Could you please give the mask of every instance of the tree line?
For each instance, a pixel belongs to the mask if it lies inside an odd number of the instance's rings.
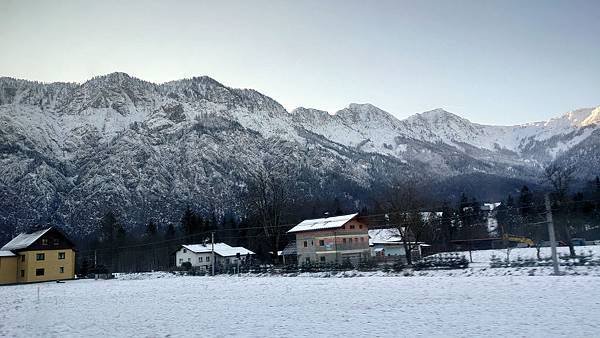
[[[349,204],[346,199],[336,197],[329,199],[311,194],[302,177],[295,176],[296,170],[280,163],[265,164],[262,169],[248,174],[249,178],[238,196],[243,207],[236,213],[203,212],[201,206],[187,205],[178,223],[158,224],[151,220],[145,224],[127,230],[117,215],[109,210],[101,220],[99,229],[81,248],[80,263],[84,270],[99,266],[110,271],[134,271],[165,270],[174,265],[173,254],[183,244],[209,243],[214,235],[214,242],[224,242],[232,246],[243,246],[255,252],[264,261],[274,261],[277,252],[292,240],[285,232],[303,219],[358,212],[371,227],[395,227],[401,236],[408,263],[412,263],[412,254],[420,243],[428,243],[434,252],[455,250],[457,244],[502,237],[506,234],[530,238],[537,244],[547,240],[543,191],[533,191],[524,185],[515,196],[509,195],[494,212],[497,225],[489,223],[491,211],[482,209],[483,204],[474,197],[463,194],[455,203],[434,201],[422,192],[417,182],[399,181],[361,205]],[[567,245],[571,245],[573,236],[588,230],[594,225],[600,224],[600,181],[599,177],[579,191],[572,192],[572,169],[548,167],[544,175],[552,188],[551,197],[557,237]]]

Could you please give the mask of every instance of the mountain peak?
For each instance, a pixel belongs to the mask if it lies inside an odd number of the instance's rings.
[[[91,85],[93,87],[99,86],[100,87],[108,86],[113,87],[129,87],[134,86],[139,87],[139,86],[148,88],[157,86],[150,82],[131,76],[124,72],[113,72],[105,75],[96,76],[89,80],[83,83],[83,87],[87,87]]]
[[[348,107],[341,110],[334,114],[338,116],[343,119],[346,119],[352,122],[357,122],[361,121],[365,122],[382,120],[392,122],[397,121],[397,119],[389,113],[371,104],[367,103],[361,104],[355,103],[351,103]]]
[[[208,76],[204,75],[203,76],[199,76],[195,77],[192,78],[192,81],[196,83],[200,83],[206,85],[216,86],[221,87],[225,87],[225,86],[216,80]]]
[[[600,124],[600,106],[590,112],[590,114],[582,121],[580,125],[582,126],[586,126],[594,124]]]
[[[122,81],[131,79],[132,77],[128,74],[124,72],[113,72],[108,74],[96,76],[87,82],[93,81],[94,82],[99,82],[103,81],[108,82],[122,82]]]
[[[430,119],[449,118],[458,118],[462,119],[461,117],[457,115],[447,111],[442,108],[438,108],[418,114],[417,115],[421,116],[421,117]]]

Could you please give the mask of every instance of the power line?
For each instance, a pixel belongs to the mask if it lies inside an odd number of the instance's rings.
[[[385,212],[367,215],[359,215],[358,217],[362,219],[371,219],[380,217],[384,217],[382,224],[369,224],[368,229],[382,229],[392,227],[407,227],[427,224],[431,225],[443,221],[443,217],[436,216],[441,212],[431,212],[420,209],[414,209],[410,210],[404,210]],[[176,243],[186,239],[191,239],[210,234],[215,232],[234,231],[261,230],[283,228],[290,228],[298,224],[296,223],[285,223],[283,224],[247,227],[220,228],[208,230],[164,240],[116,247],[109,247],[94,249],[98,251],[117,250],[145,247],[174,242]],[[391,215],[408,215],[411,213],[430,213],[437,214],[432,218],[427,220],[405,221],[395,221],[391,223],[385,217]],[[259,234],[255,235],[233,236],[223,236],[229,240],[236,239],[261,238],[266,234]],[[452,210],[455,217],[450,218],[474,216],[478,214],[473,210],[461,214]],[[526,222],[520,223],[522,226],[547,224],[547,220],[538,222]],[[574,204],[590,202],[598,202],[598,200],[581,200],[567,202],[563,204]],[[536,209],[542,206],[532,205],[534,206],[528,206],[511,208],[511,211],[529,208]],[[469,223],[467,227],[487,226],[488,222]],[[542,211],[527,215],[532,217],[537,216],[545,216],[549,211]],[[79,252],[90,252],[95,250],[85,250]],[[555,208],[550,211],[555,211],[560,210],[560,208]],[[163,246],[155,248],[165,248],[170,246]]]

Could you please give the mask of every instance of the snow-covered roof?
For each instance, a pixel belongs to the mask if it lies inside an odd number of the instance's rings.
[[[23,233],[20,234],[2,247],[0,250],[4,251],[8,251],[24,249],[31,245],[40,238],[47,232],[53,228],[51,227],[46,229],[37,231],[29,234]]]
[[[492,203],[484,203],[481,209],[485,211],[492,211],[497,208],[501,205],[501,202],[496,202]]]
[[[0,250],[0,257],[10,257],[15,256],[17,255],[12,252],[7,250]]]
[[[369,239],[369,245],[380,244],[396,244],[401,243],[402,239],[399,229],[395,228],[387,228],[385,229],[373,229],[368,231]]]
[[[235,256],[239,253],[242,257],[248,254],[254,255],[254,252],[253,252],[243,247],[232,247],[225,243],[214,243],[214,249],[215,253],[223,257],[228,257]],[[207,253],[211,252],[212,248],[212,244],[190,244],[181,246],[195,253]]]
[[[288,233],[292,233],[306,231],[310,231],[328,229],[332,229],[339,228],[354,218],[359,214],[354,212],[354,214],[338,216],[317,219],[305,220],[300,223],[288,231]]]

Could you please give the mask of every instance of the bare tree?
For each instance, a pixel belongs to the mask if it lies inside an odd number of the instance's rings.
[[[574,175],[575,167],[573,166],[569,166],[563,167],[553,163],[546,167],[544,174],[546,181],[552,185],[554,192],[555,201],[556,200],[565,202],[569,188],[574,178],[573,173]]]
[[[568,201],[568,192],[571,184],[574,178],[573,174],[576,169],[572,166],[563,167],[556,164],[551,164],[545,169],[544,176],[547,182],[551,184],[553,191],[552,195],[558,214],[556,218],[556,224],[562,238],[568,244],[571,256],[575,256],[575,251],[571,237],[571,228],[569,210],[567,203]]]
[[[417,248],[421,239],[426,236],[430,228],[426,219],[424,219],[423,214],[420,210],[426,203],[414,183],[398,183],[393,185],[389,192],[387,201],[385,207],[389,211],[388,220],[398,231],[401,237],[403,246],[405,250],[407,264],[412,264],[412,251]]]
[[[272,252],[273,258],[276,260],[282,237],[285,233],[284,222],[285,217],[293,204],[296,195],[295,188],[295,179],[296,175],[294,167],[281,161],[267,159],[258,165],[256,169],[249,173],[247,179],[247,183],[243,198],[245,202],[248,214],[253,215],[262,228],[262,231]]]

